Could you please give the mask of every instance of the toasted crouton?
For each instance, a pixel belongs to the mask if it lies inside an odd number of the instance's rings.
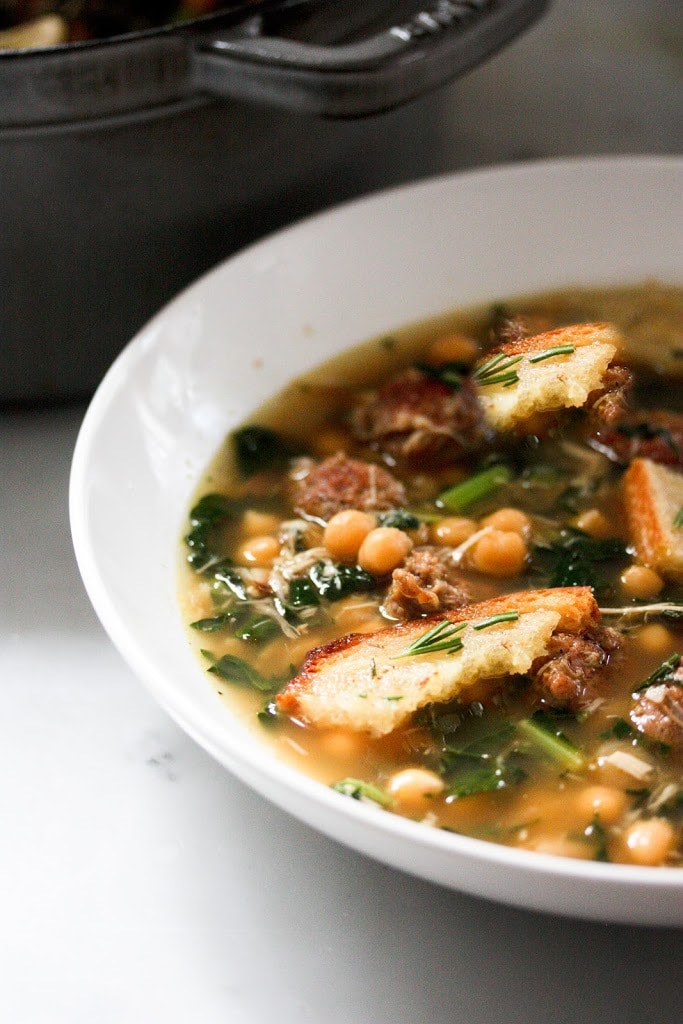
[[[517,339],[503,345],[495,351],[509,357],[522,357],[511,367],[519,379],[515,382],[486,383],[485,378],[479,378],[478,394],[487,422],[498,431],[510,430],[535,415],[584,405],[590,394],[601,387],[604,374],[622,344],[621,336],[611,325],[603,323],[590,323],[556,329],[532,337]],[[534,357],[560,346],[573,346],[572,352],[550,356],[538,362],[531,361]],[[490,359],[491,355],[474,370],[480,369]],[[498,364],[504,369],[505,365],[502,361]]]
[[[635,458],[623,478],[623,491],[630,536],[640,560],[668,579],[683,581],[683,525],[677,525],[683,506],[683,475],[665,466],[644,458]]]
[[[310,652],[300,674],[291,680],[276,700],[281,710],[319,728],[341,727],[378,736],[389,733],[408,720],[417,709],[429,703],[446,701],[465,693],[480,680],[528,672],[534,660],[546,653],[548,642],[554,631],[579,632],[599,621],[599,611],[590,589],[570,587],[510,594],[430,618],[412,620],[369,634],[349,634]],[[407,649],[430,629],[440,622],[469,623],[458,635],[464,644],[457,653],[443,651],[406,655]],[[506,612],[517,612],[519,617],[513,621],[496,623],[479,630],[474,627],[488,619]]]

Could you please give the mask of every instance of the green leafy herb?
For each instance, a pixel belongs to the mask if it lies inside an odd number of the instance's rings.
[[[682,656],[678,653],[674,653],[667,659],[660,664],[642,683],[637,686],[633,692],[639,692],[646,689],[650,686],[663,682],[675,682],[674,674],[681,662]]]
[[[528,360],[530,364],[535,364],[557,356],[571,354],[575,352],[575,347],[570,344],[566,344],[553,347],[530,356]]]
[[[461,634],[470,623],[466,621],[458,623],[452,623],[447,619],[439,622],[411,643],[405,651],[395,656],[397,658],[416,656],[444,651],[449,654],[456,653],[462,649],[463,645]],[[472,628],[479,631],[499,623],[519,620],[519,612],[512,611],[493,616],[474,624]]]
[[[307,575],[319,597],[333,602],[351,594],[370,592],[376,588],[376,580],[368,573],[356,566],[350,565],[325,563],[321,561],[312,566]]]
[[[679,508],[674,518],[673,523],[674,528],[678,529],[683,527],[683,507]]]
[[[280,714],[276,702],[271,700],[267,702],[259,712],[257,712],[257,719],[264,724],[270,726],[280,719]]]
[[[394,657],[399,658],[433,653],[443,650],[453,654],[463,648],[462,638],[458,635],[468,626],[467,622],[453,624],[446,620],[442,620],[414,641],[410,645],[405,651]]]
[[[184,539],[187,546],[190,550],[188,561],[192,568],[201,571],[212,558],[213,554],[210,548],[210,537],[212,529],[232,518],[235,513],[235,504],[232,500],[221,494],[207,494],[202,497],[190,511],[190,523],[191,529]]]
[[[574,746],[557,726],[557,722],[554,717],[544,712],[537,712],[529,719],[523,719],[517,723],[517,729],[520,735],[531,743],[533,747],[566,769],[577,770],[584,766],[584,758],[580,750]]]
[[[280,632],[280,628],[277,623],[272,617],[262,614],[251,615],[239,624],[235,630],[235,636],[238,638],[248,642],[261,643],[270,638],[276,635]]]
[[[378,525],[382,527],[392,527],[404,530],[414,530],[419,528],[421,521],[418,516],[405,510],[399,509],[381,513],[377,517]]]
[[[497,489],[511,480],[512,474],[507,466],[500,464],[489,467],[474,476],[441,493],[437,499],[437,505],[452,513],[459,513],[474,503],[488,496]]]
[[[343,795],[362,802],[369,802],[384,807],[390,806],[391,800],[389,796],[382,790],[378,787],[359,779],[353,778],[346,778],[334,784],[331,788],[337,792]]]
[[[593,845],[593,859],[602,862],[610,862],[607,841],[607,831],[597,815],[596,815],[591,823],[583,832],[582,837]]]
[[[448,796],[461,798],[483,792],[495,791],[521,782],[526,776],[516,746],[514,725],[508,720],[499,716],[490,714],[479,718],[471,717],[466,719],[444,746],[440,770],[446,781]]]
[[[519,620],[519,613],[515,611],[505,613],[501,613],[490,617],[477,623],[473,624],[473,629],[477,631],[482,630],[503,622],[509,622]]]
[[[501,352],[492,357],[473,372],[472,377],[480,386],[487,386],[497,384],[502,384],[507,387],[517,383],[519,379],[517,371],[511,368],[523,360],[523,355],[509,356]]]
[[[534,546],[533,557],[535,568],[548,577],[548,586],[553,587],[580,586],[592,586],[596,591],[602,588],[603,580],[596,570],[596,564],[627,558],[625,544],[619,539],[595,539],[582,531],[572,528],[563,529],[557,539],[550,544]]]
[[[283,464],[293,453],[292,448],[271,429],[257,425],[251,425],[234,432],[231,438],[233,444],[237,466],[243,476],[250,476],[257,472],[273,468]]]
[[[191,628],[201,632],[216,632],[235,621],[235,616],[230,613],[223,613],[215,616],[201,619],[194,622],[190,623]]]
[[[293,579],[290,583],[288,601],[289,605],[295,609],[306,607],[314,606],[319,604],[319,595],[310,578],[306,577]]]
[[[216,583],[229,594],[232,598],[243,602],[248,600],[248,596],[244,582],[241,576],[233,567],[228,559],[224,559],[210,567],[210,573]]]
[[[610,738],[620,739],[633,738],[636,732],[629,722],[622,718],[617,718],[612,722],[611,727],[600,734],[600,738],[605,739],[612,739]]]
[[[216,658],[212,651],[202,650],[202,655],[212,662],[208,671],[227,681],[240,685],[247,686],[263,692],[274,692],[282,683],[282,679],[266,679],[255,668],[239,657],[229,654]]]

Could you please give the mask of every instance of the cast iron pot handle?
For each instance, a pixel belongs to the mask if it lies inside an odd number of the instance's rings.
[[[362,41],[345,45],[323,46],[266,36],[225,38],[201,43],[191,54],[191,78],[197,89],[215,96],[253,100],[294,111],[337,118],[363,116],[391,109],[419,96],[469,70],[525,29],[546,8],[548,0],[439,0],[402,23]]]

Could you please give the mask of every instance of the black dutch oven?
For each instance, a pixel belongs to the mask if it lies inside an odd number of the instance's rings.
[[[48,49],[0,52],[0,179],[3,197],[0,230],[0,403],[9,404],[89,396],[118,350],[156,309],[197,275],[247,242],[293,219],[353,195],[431,171],[430,101],[417,99],[473,67],[517,35],[543,11],[547,0],[444,0],[417,11],[404,4],[385,5],[283,1],[234,5],[215,15],[178,26]]]

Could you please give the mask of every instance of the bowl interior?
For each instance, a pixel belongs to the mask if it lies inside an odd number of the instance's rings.
[[[275,760],[217,699],[187,642],[176,601],[177,550],[190,496],[200,475],[228,431],[297,374],[359,341],[457,307],[555,287],[631,283],[654,277],[674,284],[683,278],[683,251],[680,245],[680,198],[683,193],[683,160],[624,158],[538,163],[444,177],[382,193],[330,211],[270,237],[227,261],[181,294],[130,343],[106,375],[85,417],[74,456],[71,485],[71,517],[75,551],[88,592],[102,623],[131,666],[171,715],[214,756],[267,796],[329,834],[387,862],[444,884],[527,906],[601,919],[670,924],[680,915],[683,875],[672,869],[634,869],[546,857],[440,833],[341,798]]]

